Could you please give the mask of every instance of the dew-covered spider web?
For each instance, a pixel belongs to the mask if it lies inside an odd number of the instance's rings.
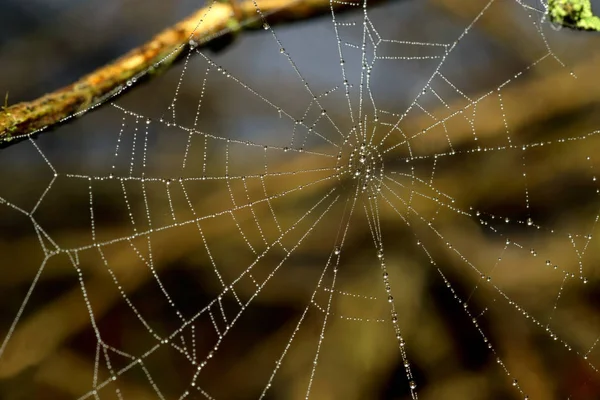
[[[2,225],[0,286],[0,398],[70,399],[593,399],[600,394],[598,283],[600,255],[597,236],[600,146],[598,38],[592,34],[557,29],[547,21],[544,3],[536,1],[402,2],[378,5],[353,0],[354,11],[341,13],[335,10],[318,19],[292,25],[273,25],[260,0],[255,3],[257,31],[245,32],[221,52],[191,41],[181,63],[144,85],[130,80],[119,97],[53,131],[0,150],[0,218]],[[211,18],[213,3],[197,26]]]

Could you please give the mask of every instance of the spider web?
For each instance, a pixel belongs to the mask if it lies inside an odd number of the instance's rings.
[[[170,89],[142,86],[53,134],[14,146],[43,163],[43,186],[16,183],[2,187],[2,215],[20,228],[6,234],[3,268],[24,271],[29,285],[6,286],[7,297],[19,297],[18,306],[4,309],[0,355],[0,376],[7,382],[37,383],[47,398],[204,398],[209,399],[278,398],[589,398],[600,389],[597,368],[598,317],[593,305],[598,253],[594,251],[598,212],[596,171],[598,120],[575,113],[594,104],[585,91],[593,91],[591,60],[571,55],[575,66],[558,55],[576,40],[546,24],[543,3],[479,1],[467,24],[431,29],[422,21],[401,36],[388,20],[408,9],[406,4],[378,7],[355,1],[356,13],[339,14],[334,9],[325,21],[287,28],[274,28],[256,2],[257,19],[265,28],[221,55],[191,42],[184,64],[157,79]],[[485,74],[489,53],[501,59],[505,51],[474,34],[485,19],[507,10],[531,51],[499,73]],[[84,152],[77,148],[81,132],[99,139]],[[68,142],[59,153],[49,145],[53,135]],[[259,71],[270,78],[261,80],[248,71]],[[64,157],[84,160],[64,164]],[[476,58],[470,48],[484,49]],[[58,215],[57,204],[69,210]]]

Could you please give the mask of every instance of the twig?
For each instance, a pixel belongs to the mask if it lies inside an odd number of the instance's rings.
[[[356,9],[349,3],[332,3],[328,0],[262,0],[257,3],[251,0],[239,3],[227,2],[214,2],[160,33],[145,44],[130,51],[115,61],[98,69],[90,74],[67,86],[29,102],[24,102],[10,106],[6,103],[0,112],[0,146],[11,144],[30,135],[39,133],[66,121],[74,116],[78,116],[119,95],[143,78],[147,79],[166,69],[179,59],[184,50],[190,47],[215,45],[221,47],[223,42],[229,43],[238,31],[252,29],[262,29],[264,23],[263,19],[268,16],[268,26],[279,23],[304,20],[331,11],[331,5],[337,11]],[[261,8],[259,13],[256,4]]]

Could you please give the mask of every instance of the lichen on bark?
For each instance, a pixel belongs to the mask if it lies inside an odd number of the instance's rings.
[[[600,17],[593,14],[590,0],[548,0],[548,14],[551,21],[559,25],[575,29],[596,31],[600,31]]]

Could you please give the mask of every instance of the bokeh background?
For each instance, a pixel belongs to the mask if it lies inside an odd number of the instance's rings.
[[[495,94],[479,102],[472,126],[463,119],[451,119],[445,128],[457,155],[434,160],[433,155],[449,152],[446,136],[436,129],[414,141],[415,156],[405,169],[395,158],[386,163],[390,170],[415,174],[435,187],[417,183],[412,215],[398,203],[409,224],[384,203],[380,215],[396,310],[421,399],[565,399],[600,399],[600,378],[596,369],[600,356],[593,348],[600,333],[598,292],[600,252],[595,232],[598,213],[599,139],[585,134],[600,128],[600,38],[598,34],[554,29],[533,11],[530,17],[516,1],[496,1],[486,10],[445,64],[443,74],[468,97],[476,99],[522,71],[502,92],[502,108]],[[33,281],[37,284],[0,361],[0,399],[76,399],[93,389],[95,369],[100,383],[112,375],[100,352],[77,275],[80,269],[103,341],[138,357],[156,342],[117,290],[116,278],[138,311],[161,338],[179,327],[181,320],[156,283],[154,270],[183,317],[195,315],[222,290],[196,226],[188,225],[151,234],[151,250],[143,237],[108,245],[101,254],[93,250],[52,257],[46,264],[39,236],[29,218],[13,207],[0,207],[0,337],[3,341]],[[194,1],[1,1],[0,11],[0,94],[8,93],[9,104],[31,99],[67,84],[143,42],[203,5]],[[289,258],[232,329],[200,379],[200,386],[217,399],[258,399],[307,304],[309,311],[266,397],[274,399],[305,398],[329,292],[320,289],[312,306],[309,301],[333,248],[343,207],[339,204]],[[197,177],[203,175],[224,176],[225,145],[210,144],[205,168],[203,142],[194,139],[185,169],[181,165],[188,135],[155,122],[162,118],[190,127],[202,94],[201,129],[241,140],[252,140],[281,148],[289,142],[292,125],[224,75],[211,75],[205,86],[206,58],[197,55],[189,60],[175,105],[173,96],[183,71],[183,62],[154,80],[132,88],[115,103],[151,119],[147,166],[137,157],[132,172],[162,179],[146,186],[154,228],[172,223],[171,200],[179,222],[194,217],[181,191],[166,192],[164,179]],[[36,211],[35,219],[59,246],[67,248],[92,244],[88,181],[66,177],[66,173],[98,177],[125,176],[131,172],[125,149],[115,158],[115,141],[124,122],[122,149],[132,147],[134,129],[144,130],[143,121],[108,105],[39,138],[0,150],[0,197],[25,210],[34,208],[53,176],[49,163],[61,175]],[[389,306],[365,216],[351,224],[336,285],[333,303],[311,393],[315,399],[409,399],[411,392],[390,321]],[[298,119],[308,104],[303,87],[268,30],[243,33],[222,51],[201,50],[206,56]],[[388,39],[451,44],[488,3],[480,1],[432,0],[390,2],[369,8],[374,27]],[[262,233],[271,241],[279,235],[269,209],[257,207],[256,213],[236,212],[237,224],[217,218],[201,227],[224,280],[229,283],[257,257],[250,249],[263,250]],[[323,93],[341,83],[339,60],[330,16],[273,28],[315,92]],[[100,399],[117,398],[115,386],[125,399],[158,399],[157,386],[165,399],[178,398],[188,385],[195,369],[181,353],[165,344],[144,363],[146,370],[134,367],[98,393]],[[370,85],[378,108],[401,114],[431,77],[437,60],[378,61]],[[109,179],[93,183],[95,234],[99,242],[133,235],[120,181]],[[272,179],[267,185],[271,193],[306,183],[309,187],[275,204],[279,224],[289,227],[329,189],[328,185],[308,185],[323,175],[308,173]],[[437,87],[447,107],[429,94],[418,102],[429,114],[413,111],[400,128],[413,134],[468,103],[454,89]],[[215,214],[230,198],[224,182],[190,183],[186,188],[199,215]],[[328,165],[297,152],[272,151],[266,164],[273,171],[302,171]],[[205,314],[183,336],[202,360],[217,340],[212,320]],[[259,173],[265,167],[264,154],[231,146],[231,175]],[[351,129],[340,90],[325,99],[328,115],[343,129]],[[144,230],[144,196],[138,185],[127,183],[128,197],[140,230]],[[252,271],[259,282],[285,255],[279,248]],[[552,141],[553,145],[478,153],[475,148],[506,146],[509,135],[514,145]],[[234,186],[234,193],[264,198],[259,180],[248,180],[248,187]],[[454,198],[453,206],[473,214],[458,215],[439,203],[443,192]],[[233,316],[240,308],[232,297],[223,296],[224,314]],[[412,180],[400,175],[397,193],[407,200]],[[243,299],[257,291],[250,280],[236,287]],[[119,370],[131,360],[111,352],[111,368]],[[281,245],[290,248],[300,241],[298,233]],[[361,15],[349,13],[339,18],[361,22]],[[356,30],[343,35],[348,40],[360,41]],[[412,55],[412,46],[397,50],[398,55]],[[333,276],[327,271],[322,286],[326,290]],[[425,221],[432,221],[443,239],[432,232]],[[251,245],[237,233],[247,231]],[[548,52],[552,54],[530,68],[533,63]],[[206,398],[198,391],[188,398]],[[382,124],[395,119],[384,114]]]

